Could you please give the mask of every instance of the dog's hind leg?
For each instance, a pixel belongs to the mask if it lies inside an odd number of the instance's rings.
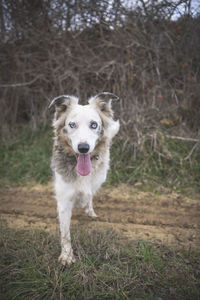
[[[93,198],[91,194],[89,197],[89,199],[88,203],[85,209],[86,214],[91,217],[95,217],[94,218],[98,217],[94,211],[93,206]]]

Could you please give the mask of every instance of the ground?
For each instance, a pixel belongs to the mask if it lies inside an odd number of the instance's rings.
[[[200,244],[200,200],[198,195],[190,197],[167,190],[162,190],[150,192],[145,192],[134,186],[121,185],[117,187],[103,187],[94,198],[94,209],[98,216],[95,220],[85,215],[84,211],[74,211],[72,219],[72,224],[83,225],[90,229],[99,228],[97,229],[113,228],[120,233],[131,239],[138,240],[156,241],[176,248],[193,249],[199,248]],[[31,187],[13,187],[0,189],[0,209],[1,219],[6,220],[9,226],[26,228],[35,227],[47,230],[60,232],[57,218],[56,203],[54,198],[52,184],[45,186],[36,185]]]

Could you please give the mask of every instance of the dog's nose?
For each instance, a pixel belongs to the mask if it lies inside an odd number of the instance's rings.
[[[88,152],[90,147],[89,144],[85,143],[80,143],[78,146],[78,150],[80,153],[84,153],[83,154]]]

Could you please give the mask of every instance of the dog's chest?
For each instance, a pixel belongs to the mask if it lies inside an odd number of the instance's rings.
[[[90,196],[90,195],[83,192],[77,192],[75,195],[74,200],[73,198],[74,204],[74,206],[72,207],[77,208],[85,208],[89,202]]]

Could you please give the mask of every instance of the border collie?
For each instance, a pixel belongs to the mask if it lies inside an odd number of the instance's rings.
[[[92,202],[93,196],[105,180],[109,166],[110,147],[112,138],[119,132],[119,121],[113,120],[113,111],[111,105],[112,100],[117,100],[118,97],[110,93],[104,92],[90,98],[87,105],[78,105],[78,98],[74,96],[64,95],[54,98],[49,107],[50,108],[55,107],[55,111],[53,125],[55,134],[52,161],[52,169],[54,173],[54,182],[61,236],[61,254],[58,260],[64,265],[73,263],[75,260],[71,244],[70,231],[70,225],[72,210],[76,208],[84,208],[86,213],[92,217],[98,217],[94,211]]]

